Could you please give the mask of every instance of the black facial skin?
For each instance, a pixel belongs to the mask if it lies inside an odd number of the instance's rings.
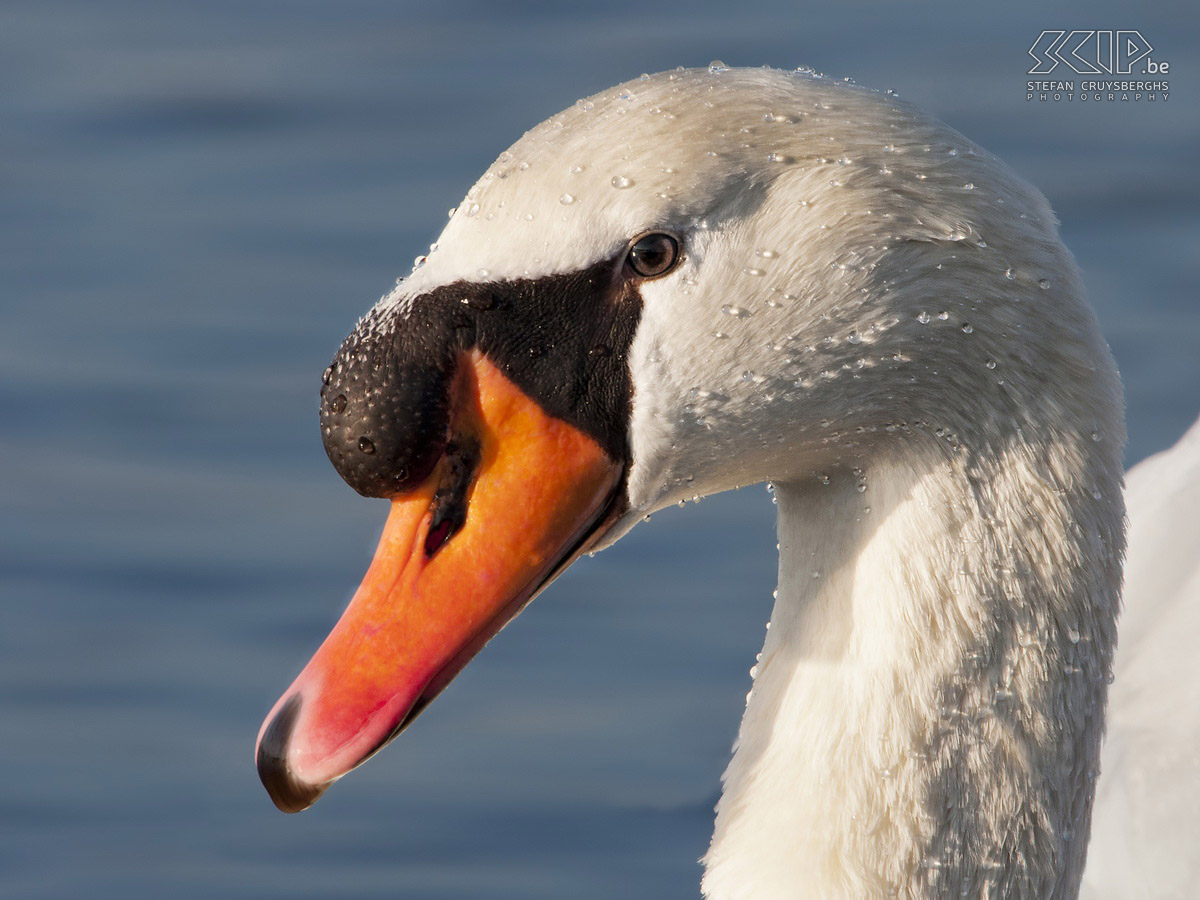
[[[597,441],[615,462],[628,462],[627,433],[632,392],[627,355],[641,315],[640,276],[630,264],[625,249],[618,256],[573,273],[529,279],[482,283],[459,281],[369,315],[345,341],[325,375],[320,414],[325,450],[338,472],[360,495],[389,498],[425,481],[454,438],[451,431],[450,389],[456,364],[465,352],[476,348],[547,413],[579,429]]]

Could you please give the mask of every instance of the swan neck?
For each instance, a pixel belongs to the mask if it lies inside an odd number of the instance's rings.
[[[834,473],[778,486],[780,563],[778,596],[720,803],[703,886],[707,897],[908,897],[985,896],[1067,898],[1076,896],[1084,859],[1112,648],[1119,576],[1120,535],[1104,530],[1120,491],[1090,470],[1085,455],[1024,449],[1016,455],[947,454]],[[1078,459],[1074,472],[1049,465],[1066,457]],[[1100,499],[1097,482],[1117,498]]]

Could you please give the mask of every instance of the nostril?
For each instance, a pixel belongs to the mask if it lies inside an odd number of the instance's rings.
[[[481,459],[480,446],[476,440],[464,436],[448,442],[445,450],[446,464],[442,471],[441,481],[433,500],[433,515],[424,545],[426,556],[430,558],[464,526],[468,512],[468,495]]]

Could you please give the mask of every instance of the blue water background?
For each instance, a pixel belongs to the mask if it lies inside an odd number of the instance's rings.
[[[527,128],[581,97],[642,72],[710,62],[814,68],[901,93],[1000,155],[1046,192],[1058,212],[1128,386],[1131,462],[1171,443],[1200,411],[1200,40],[1194,3],[1063,2],[1052,12],[1040,4],[913,3],[578,3],[198,2],[11,0],[0,7],[0,857],[3,897],[275,897],[532,898],[694,897],[718,788],[774,588],[773,507],[757,487],[663,514],[596,559],[581,561],[485,652],[403,738],[299,817],[277,814],[255,779],[250,750],[260,719],[330,627],[366,565],[386,509],[351,493],[325,462],[314,418],[318,379],[345,332],[439,232],[449,209],[490,161]],[[1167,103],[1026,103],[1027,48],[1043,28],[1138,28],[1173,67]]]

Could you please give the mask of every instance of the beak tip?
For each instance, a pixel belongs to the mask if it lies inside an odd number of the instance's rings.
[[[301,697],[296,693],[283,703],[264,730],[257,747],[256,764],[260,779],[276,807],[282,812],[293,813],[301,812],[314,804],[324,792],[328,785],[314,785],[297,778],[293,773],[287,761],[289,740],[300,710]]]

